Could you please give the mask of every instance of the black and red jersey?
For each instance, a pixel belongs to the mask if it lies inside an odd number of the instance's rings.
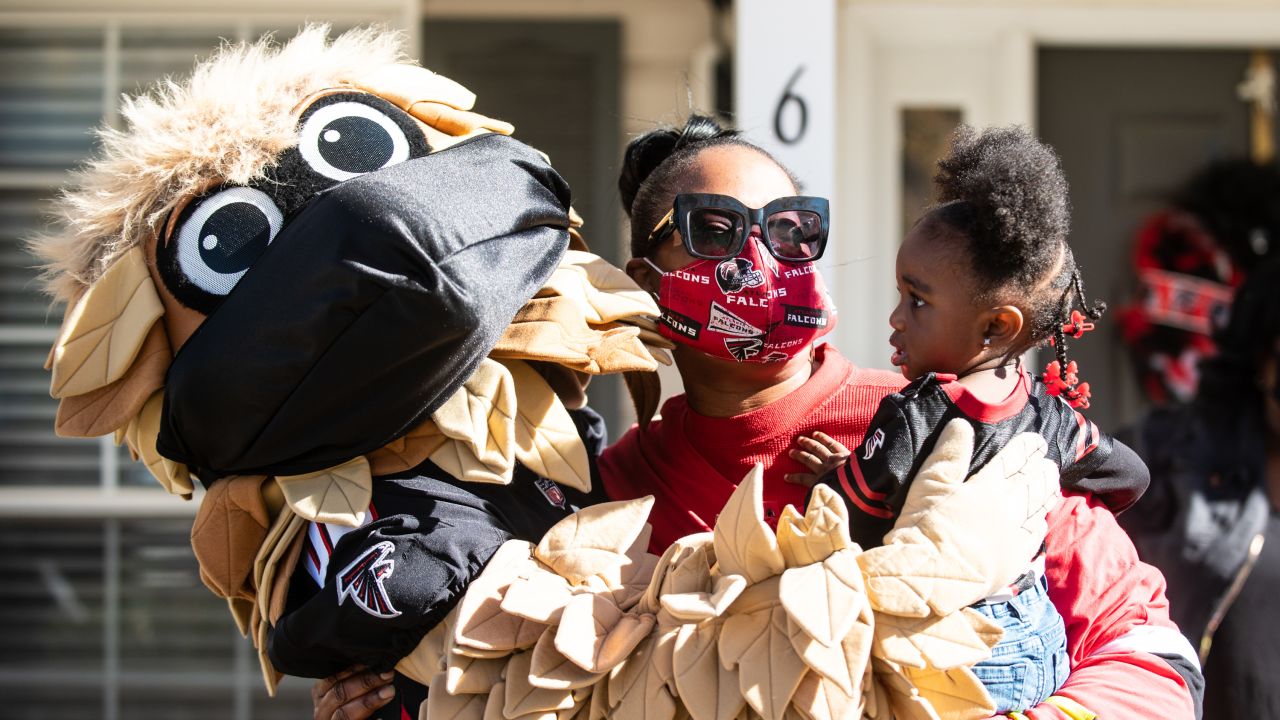
[[[963,418],[973,426],[975,434],[970,474],[981,468],[1015,436],[1029,431],[1047,439],[1047,457],[1059,465],[1063,489],[1095,492],[1116,513],[1133,504],[1145,489],[1150,475],[1133,451],[1100,432],[1096,425],[1059,398],[1049,394],[1044,383],[1024,372],[1016,388],[1005,400],[994,404],[982,401],[960,384],[954,375],[929,373],[883,399],[860,444],[845,463],[818,480],[834,488],[845,500],[851,513],[851,538],[864,548],[879,546],[903,507],[911,480],[934,447],[942,428],[952,419]]]
[[[556,484],[518,463],[508,486],[460,482],[428,460],[408,471],[375,478],[367,521],[357,529],[311,523],[303,542],[303,550],[292,577],[284,613],[269,631],[268,651],[274,667],[287,674],[322,678],[359,663],[379,672],[391,669],[450,611],[496,550],[510,538],[536,542],[557,522],[579,508],[605,500],[594,460],[606,443],[604,420],[590,409],[569,411],[592,460],[592,493],[582,493]]]

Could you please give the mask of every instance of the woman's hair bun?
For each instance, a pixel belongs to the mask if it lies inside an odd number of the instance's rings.
[[[662,128],[653,130],[632,140],[626,147],[622,168],[619,175],[618,185],[624,209],[630,217],[636,195],[645,180],[664,162],[686,148],[715,139],[737,136],[737,131],[724,128],[713,117],[691,114],[682,129]]]

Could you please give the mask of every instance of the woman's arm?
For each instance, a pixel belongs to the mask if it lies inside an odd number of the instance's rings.
[[[1065,622],[1072,665],[1071,675],[1056,695],[1067,698],[1100,718],[1163,718],[1191,720],[1199,716],[1203,682],[1195,652],[1169,617],[1164,578],[1157,569],[1139,561],[1133,545],[1105,506],[1088,496],[1071,495],[1049,515],[1046,573],[1050,595]],[[1050,702],[1026,712],[1028,719],[1043,720],[1074,717]]]

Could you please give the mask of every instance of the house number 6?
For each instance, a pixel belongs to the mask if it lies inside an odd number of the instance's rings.
[[[793,87],[804,70],[804,66],[800,66],[795,71],[786,85],[783,93],[776,106],[773,120],[775,136],[782,142],[789,145],[797,143],[804,138],[807,128],[807,107],[805,101],[798,95],[793,93]],[[783,127],[783,117],[787,110],[788,106],[794,106],[794,111],[798,116],[798,122],[792,132],[788,133]]]

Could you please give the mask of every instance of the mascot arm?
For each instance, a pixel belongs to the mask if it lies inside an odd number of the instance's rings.
[[[295,568],[286,610],[269,634],[269,652],[273,667],[287,674],[323,678],[357,663],[378,670],[388,670],[417,646],[425,634],[450,612],[495,552],[506,540],[521,539],[536,542],[556,523],[576,509],[601,501],[601,490],[587,495],[549,481],[519,465],[509,486],[457,482],[429,461],[411,471],[379,479],[374,485],[373,521],[342,536],[333,546],[322,589],[308,572],[306,558]],[[606,443],[603,419],[586,407],[569,413],[590,455],[597,455]],[[601,488],[598,478],[593,478],[593,488]]]
[[[390,669],[421,640],[422,636],[451,610],[463,591],[501,544],[514,536],[494,508],[477,496],[444,481],[420,477],[380,481],[373,503],[378,519],[343,536],[332,548],[323,588],[318,586],[301,561],[295,571],[286,611],[269,634],[269,652],[273,666],[286,674],[323,678],[357,662],[379,671]]]

